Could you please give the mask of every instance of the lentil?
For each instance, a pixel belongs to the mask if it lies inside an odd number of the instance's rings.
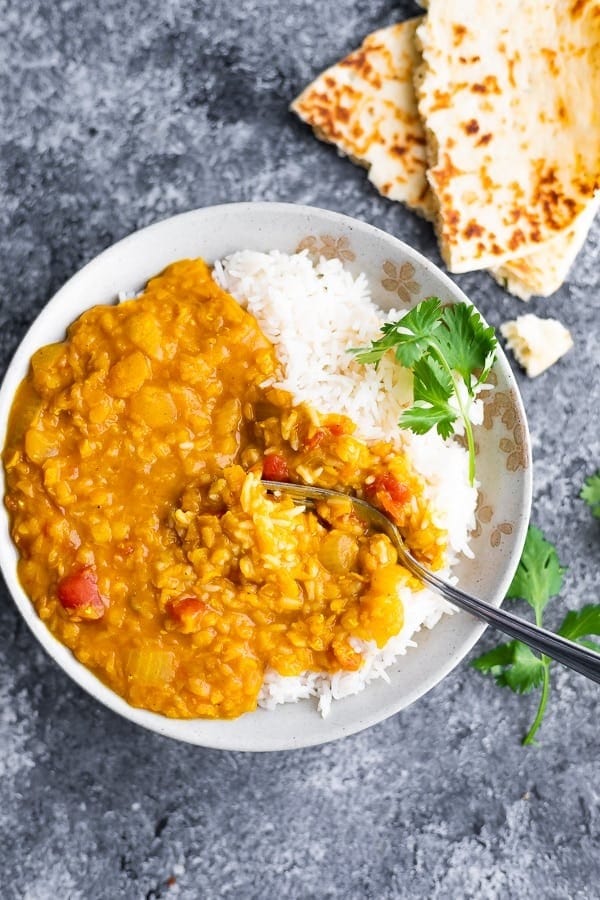
[[[284,675],[358,668],[362,661],[352,639],[375,640],[380,647],[401,628],[403,613],[397,586],[411,582],[386,536],[368,534],[347,503],[323,504],[313,513],[267,495],[260,476],[310,482],[366,495],[394,517],[416,555],[435,568],[442,564],[446,537],[433,525],[420,481],[406,458],[384,443],[368,447],[353,436],[353,422],[341,416],[322,416],[272,386],[280,370],[276,354],[253,317],[217,286],[203,260],[182,260],[151,280],[142,296],[115,306],[94,307],[71,325],[65,341],[38,349],[13,403],[4,455],[12,535],[20,554],[19,579],[46,625],[88,668],[132,704],[175,717],[233,717],[254,709],[267,667]]]

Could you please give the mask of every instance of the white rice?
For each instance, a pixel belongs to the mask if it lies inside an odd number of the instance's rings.
[[[437,524],[448,531],[448,568],[439,574],[448,576],[460,553],[471,556],[469,534],[475,525],[476,488],[468,484],[468,452],[453,441],[443,441],[434,431],[422,436],[398,429],[400,411],[410,402],[410,379],[399,367],[384,360],[378,369],[358,364],[347,351],[352,347],[363,346],[378,336],[383,321],[403,315],[395,310],[385,316],[371,300],[369,286],[364,273],[354,278],[338,259],[322,260],[314,266],[306,251],[293,255],[240,251],[214,264],[214,279],[256,317],[264,333],[274,344],[283,369],[283,379],[276,385],[290,392],[297,402],[307,402],[320,412],[345,414],[357,424],[357,436],[367,442],[384,439],[405,451],[427,484],[427,496]],[[444,613],[451,613],[454,609],[436,594],[426,589],[415,593],[406,588],[403,601],[405,620],[401,631],[381,649],[373,642],[354,641],[355,649],[363,653],[365,662],[359,671],[330,674],[309,672],[297,677],[285,677],[268,670],[258,703],[266,708],[312,696],[318,697],[318,708],[324,717],[329,711],[332,700],[360,692],[370,680],[387,677],[386,669],[416,644],[412,637],[424,626],[432,629]],[[480,422],[481,406],[473,403],[473,422]]]

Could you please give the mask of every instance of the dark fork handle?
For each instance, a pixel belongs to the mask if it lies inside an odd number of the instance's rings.
[[[600,684],[600,654],[523,619],[473,596],[442,580],[425,568],[411,555],[397,526],[379,510],[363,500],[341,492],[312,486],[274,482],[264,482],[268,492],[280,492],[291,496],[295,501],[311,507],[317,502],[340,498],[348,499],[362,520],[384,532],[396,547],[402,564],[414,575],[450,602],[508,635]]]
[[[448,584],[420,566],[410,555],[406,561],[407,567],[418,577],[446,599],[497,629],[529,646],[533,649],[576,671],[594,681],[600,684],[600,654],[561,636],[524,620],[508,611],[493,606],[466,593],[453,585]]]

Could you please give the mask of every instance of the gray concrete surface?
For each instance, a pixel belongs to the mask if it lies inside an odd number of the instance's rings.
[[[204,751],[146,733],[102,708],[71,683],[35,644],[3,589],[0,604],[0,897],[5,898],[296,898],[590,898],[599,895],[598,687],[573,674],[557,670],[549,714],[536,749],[518,745],[536,702],[502,691],[464,664],[420,702],[389,721],[342,742],[289,754],[249,755]],[[386,1],[186,0],[0,0],[0,361],[4,368],[29,323],[61,284],[97,253],[129,232],[174,213],[220,201],[276,199],[309,203],[344,211],[397,234],[439,263],[431,227],[376,195],[361,172],[319,142],[287,112],[287,103],[315,73],[358,44],[367,32],[418,11],[411,3]],[[600,226],[598,221],[563,290],[549,301],[532,301],[529,311],[560,317],[574,334],[576,348],[547,374],[530,383],[518,372],[534,440],[534,520],[556,544],[568,571],[563,597],[547,614],[551,625],[561,620],[564,606],[599,601],[600,527],[577,497],[583,479],[600,465],[599,432]],[[457,278],[493,325],[525,311],[521,302],[503,293],[484,273]],[[488,631],[478,651],[496,641]]]

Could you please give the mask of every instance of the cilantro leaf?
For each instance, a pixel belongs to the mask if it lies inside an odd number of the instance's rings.
[[[507,644],[502,644],[475,660],[472,665],[484,674],[491,674],[499,685],[506,686],[519,693],[527,693],[535,688],[541,688],[537,710],[532,724],[522,741],[523,745],[533,744],[535,736],[544,718],[550,694],[550,673],[552,661],[547,655],[538,656],[520,641],[513,641]],[[543,612],[550,599],[560,591],[565,570],[560,564],[556,550],[545,538],[540,529],[529,526],[520,562],[508,592],[507,597],[524,599],[534,610],[536,625],[542,625]],[[594,646],[593,642],[585,640],[584,635],[600,634],[600,605],[585,607],[580,611],[567,614],[558,633],[598,650],[600,645]]]
[[[416,362],[413,368],[414,381],[413,386],[415,400],[429,402],[433,405],[439,404],[445,406],[453,393],[453,383],[450,375],[435,358],[427,356]]]
[[[491,675],[500,686],[508,687],[516,693],[524,694],[541,685],[544,679],[545,665],[542,659],[534,654],[530,648],[519,641],[515,640],[497,647],[474,660],[471,665],[482,673]]]
[[[591,635],[600,635],[600,605],[596,604],[589,604],[579,610],[573,610],[568,612],[558,631],[559,634],[571,640],[574,640],[583,645],[600,653],[600,643],[584,639]]]
[[[481,373],[477,380],[477,384],[486,378],[493,360],[497,343],[493,328],[485,325],[479,314],[473,307],[463,303],[445,307],[442,312],[442,321],[445,327],[438,333],[438,339],[443,347],[445,356],[449,366],[461,375],[470,393],[472,393],[471,382],[471,375],[479,369]]]
[[[369,348],[355,348],[350,351],[355,353],[358,361],[362,363],[377,362],[387,350],[394,349],[397,361],[409,369],[427,352],[431,337],[441,326],[440,313],[441,305],[438,298],[430,297],[420,303],[400,319],[395,322],[384,323],[381,329],[382,337],[372,342]]]
[[[375,348],[375,341],[371,348],[350,348],[349,352],[354,353],[358,362],[362,364],[374,364],[376,369],[384,353],[393,346],[393,342],[388,348],[380,345]]]
[[[447,439],[453,432],[453,425],[457,417],[456,411],[448,402],[453,393],[453,385],[451,377],[443,367],[434,359],[427,356],[418,361],[413,368],[414,383],[413,387],[415,404],[403,413],[400,419],[400,427],[409,427],[418,434],[425,433],[435,426],[442,437]]]
[[[393,351],[397,362],[413,371],[413,406],[402,414],[399,425],[421,435],[435,427],[442,438],[448,438],[454,431],[455,422],[460,418],[463,424],[469,455],[469,477],[472,485],[475,479],[475,444],[470,416],[470,407],[476,386],[486,379],[495,358],[497,343],[493,329],[486,325],[471,304],[461,303],[442,308],[439,298],[431,297],[422,301],[398,321],[386,323],[381,330],[382,336],[368,347],[351,349],[359,362],[378,364],[385,352]],[[460,390],[460,380],[464,383],[467,392]],[[455,405],[449,402],[454,397]]]
[[[499,685],[507,687],[518,693],[527,693],[536,688],[541,688],[536,714],[532,724],[522,741],[524,745],[531,745],[545,715],[550,694],[550,676],[552,659],[545,655],[538,656],[526,645],[517,640],[498,646],[474,660],[471,665],[480,672],[491,675]],[[540,529],[530,525],[521,558],[507,597],[524,599],[534,610],[537,625],[541,625],[544,610],[550,599],[560,591],[565,570],[560,564],[556,550],[552,544],[546,540]],[[588,636],[600,636],[600,604],[588,604],[581,609],[567,612],[557,634],[600,653],[600,642],[591,640]]]
[[[600,470],[594,474],[586,478],[579,496],[590,506],[592,514],[595,518],[600,518]]]
[[[600,654],[600,643],[582,638],[581,638],[576,641],[582,646],[592,650]]]
[[[453,432],[453,423],[457,417],[455,412],[428,406],[418,402],[402,413],[399,423],[400,427],[408,428],[417,434],[425,434],[435,427],[443,439],[448,438]]]
[[[395,334],[397,342],[396,351],[396,359],[403,365],[409,368],[419,361],[429,349],[432,337],[440,329],[440,312],[441,306],[438,298],[432,297],[421,302],[397,323]]]
[[[565,569],[561,566],[554,546],[545,539],[540,529],[532,525],[528,529],[523,552],[515,575],[507,593],[509,599],[524,599],[534,609],[537,625],[541,624],[542,613],[551,597],[559,593],[561,588]]]

